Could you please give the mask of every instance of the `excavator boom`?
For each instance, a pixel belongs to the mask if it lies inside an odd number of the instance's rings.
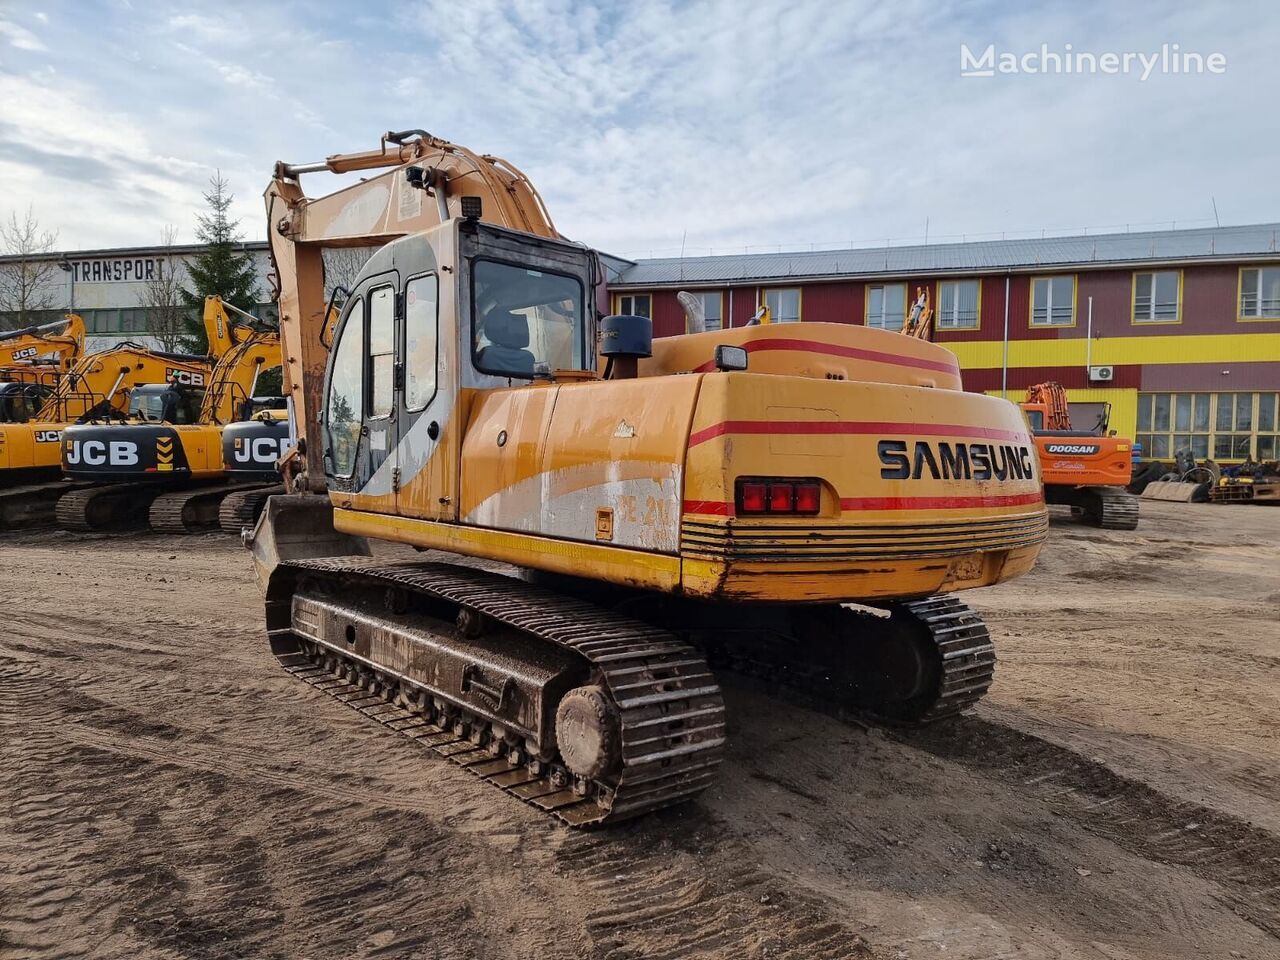
[[[72,367],[83,352],[85,332],[85,326],[81,316],[69,314],[58,320],[11,331],[0,333],[0,369],[16,364],[28,365],[38,360],[46,361],[31,369],[52,369],[63,373]],[[6,378],[0,372],[0,379]]]

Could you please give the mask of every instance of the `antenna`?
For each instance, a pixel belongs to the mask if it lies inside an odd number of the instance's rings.
[[[1213,207],[1215,218],[1215,225],[1220,228],[1220,221],[1216,204],[1216,200],[1211,194],[1211,202]]]
[[[683,281],[684,277],[683,271],[684,265],[683,261],[685,254],[685,246],[687,238],[687,226],[682,232],[682,240],[680,254],[680,280]]]

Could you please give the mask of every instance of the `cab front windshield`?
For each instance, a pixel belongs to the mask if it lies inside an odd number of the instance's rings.
[[[560,370],[584,369],[585,320],[582,285],[576,277],[493,261],[477,260],[473,268],[473,349],[477,369],[489,374],[530,378]]]
[[[128,414],[129,418],[145,422],[161,422],[177,424],[188,424],[197,421],[202,398],[199,392],[172,387],[159,390],[135,390],[131,393]]]

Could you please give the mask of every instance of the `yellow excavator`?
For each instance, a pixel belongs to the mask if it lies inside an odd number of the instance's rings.
[[[237,487],[229,484],[222,453],[223,430],[227,425],[253,417],[260,410],[284,400],[257,396],[265,373],[281,366],[279,337],[252,316],[212,295],[205,300],[204,318],[212,353],[219,358],[206,382],[199,387],[176,382],[137,386],[131,393],[129,407],[123,417],[114,411],[66,428],[62,434],[62,472],[72,480],[93,482],[59,499],[55,513],[60,527],[71,530],[125,529],[147,523],[156,531],[189,532],[216,525],[221,500]]]
[[[725,710],[713,668],[747,673],[819,707],[910,726],[950,717],[980,700],[992,680],[995,656],[986,625],[954,594],[1021,576],[1035,564],[1048,524],[1032,441],[1014,404],[963,391],[955,355],[928,342],[862,326],[818,323],[764,324],[653,340],[648,318],[597,315],[604,273],[594,251],[560,237],[531,183],[509,163],[413,130],[384,135],[379,148],[307,165],[278,164],[264,198],[279,289],[286,386],[298,439],[283,463],[289,493],[271,498],[247,541],[264,589],[268,643],[284,669],[501,789],[578,827],[613,822],[692,797],[712,783],[726,744]],[[326,350],[323,247],[384,243],[359,272]],[[370,557],[369,538],[469,556],[484,564]],[[383,170],[328,196],[306,197],[303,174]],[[493,571],[493,561],[513,565],[520,577]]]
[[[0,529],[22,524],[52,521],[58,498],[77,487],[60,480],[61,436],[68,425],[113,411],[121,412],[127,409],[132,391],[137,385],[181,383],[196,387],[205,385],[212,369],[207,358],[150,350],[134,344],[122,344],[110,350],[82,356],[67,373],[61,376],[55,389],[43,399],[36,414],[21,422],[0,423]],[[106,445],[89,450],[90,457],[109,456],[111,448]]]
[[[53,391],[62,375],[72,368],[83,352],[85,328],[82,318],[72,313],[55,321],[0,333],[0,423],[20,423],[30,420]]]

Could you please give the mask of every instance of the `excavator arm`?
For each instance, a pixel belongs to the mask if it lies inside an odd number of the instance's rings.
[[[325,331],[331,311],[326,303],[322,251],[327,247],[364,247],[386,243],[464,215],[545,237],[558,236],[539,194],[525,175],[500,157],[482,155],[419,130],[385,133],[377,150],[335,155],[313,164],[277,163],[272,180],[264,194],[271,252],[277,279],[285,394],[291,400],[299,443],[286,463],[286,478],[295,489],[319,493],[325,489],[321,443],[308,443],[319,413],[327,350]],[[300,175],[321,172],[340,173],[386,170],[326,196],[308,199],[301,186]]]
[[[56,354],[58,369],[65,371],[70,370],[83,352],[85,332],[85,326],[81,316],[69,314],[58,320],[0,334],[0,367]]]
[[[1063,387],[1058,382],[1047,382],[1028,386],[1025,403],[1030,406],[1043,407],[1045,412],[1044,430],[1071,430],[1072,427],[1067,396]]]

